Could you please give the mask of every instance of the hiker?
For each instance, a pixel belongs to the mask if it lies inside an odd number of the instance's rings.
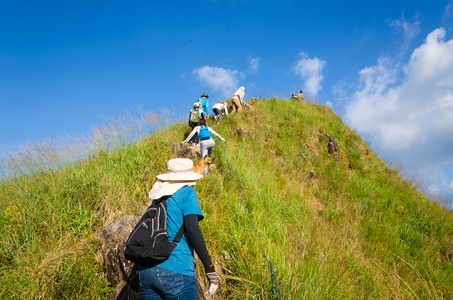
[[[188,125],[192,130],[198,125],[198,121],[202,118],[202,114],[200,109],[199,108],[199,103],[197,102],[196,101],[193,105],[193,107],[190,112],[189,117]],[[197,135],[194,135],[194,136],[191,141],[193,144],[197,142]]]
[[[196,132],[200,141],[200,147],[201,157],[204,158],[206,154],[211,157],[213,149],[215,145],[215,141],[213,140],[212,135],[216,136],[218,138],[222,141],[226,141],[222,137],[211,128],[206,126],[206,122],[203,118],[199,120],[197,128],[195,127],[183,143],[188,143],[189,141]],[[205,168],[205,177],[208,173],[208,165]]]
[[[201,210],[196,192],[194,188],[197,180],[204,177],[200,174],[193,172],[193,161],[186,158],[178,158],[167,161],[167,172],[156,176],[158,180],[149,192],[149,197],[154,200],[165,196],[169,196],[166,201],[167,205],[167,222],[168,236],[170,240],[174,238],[180,227],[184,224],[184,234],[176,247],[167,260],[154,267],[140,266],[139,273],[140,285],[144,299],[198,299],[196,270],[195,268],[194,249],[204,266],[206,275],[210,284],[209,293],[214,294],[218,287],[219,277],[208,253],[204,239],[198,224],[204,217]]]
[[[220,118],[223,114],[228,115],[228,106],[226,102],[227,101],[220,101],[220,102],[214,105],[213,107],[213,111],[215,115],[214,118],[216,120],[220,119]]]
[[[232,101],[233,103],[232,108],[233,106],[233,111],[231,112],[241,111],[242,109],[243,101],[245,94],[245,88],[242,86],[235,92]]]
[[[304,95],[302,91],[302,89],[297,96],[297,100],[300,101],[304,101]]]
[[[201,105],[200,107],[202,111],[203,115],[203,118],[208,119],[209,119],[209,102],[208,97],[209,97],[207,93],[203,93],[201,97],[198,100],[199,104],[201,101]]]
[[[294,92],[291,96],[290,100],[292,100],[296,101],[297,99],[296,95]]]

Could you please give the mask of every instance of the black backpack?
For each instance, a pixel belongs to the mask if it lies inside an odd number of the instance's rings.
[[[148,208],[129,236],[126,242],[126,247],[124,253],[125,258],[139,265],[151,267],[159,264],[167,260],[170,255],[176,247],[184,233],[184,223],[181,227],[172,242],[169,241],[167,227],[167,206],[166,199],[169,197],[163,197],[154,201]]]

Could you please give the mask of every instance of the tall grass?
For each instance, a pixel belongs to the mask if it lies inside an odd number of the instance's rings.
[[[196,188],[205,218],[200,224],[213,260],[224,272],[218,299],[270,299],[279,296],[261,247],[271,262],[285,299],[396,299],[450,299],[453,295],[453,238],[453,218],[449,210],[426,199],[414,184],[403,179],[371,151],[361,138],[348,128],[331,109],[313,102],[294,102],[272,98],[259,100],[252,109],[225,117],[212,127],[226,139],[226,145],[218,140],[213,155],[215,167],[209,175],[198,182]],[[172,142],[181,142],[188,129],[184,120],[159,127],[150,134],[143,135],[139,142],[125,138],[119,126],[99,131],[102,137],[116,131],[121,138],[119,145],[90,148],[89,154],[52,167],[30,168],[3,179],[0,185],[1,265],[1,298],[51,299],[104,299],[113,291],[105,277],[96,234],[107,224],[129,214],[138,214],[149,202],[147,194],[155,180],[155,175],[164,172],[166,161],[176,155],[171,150]],[[335,155],[328,153],[326,133],[334,136],[342,151]],[[252,229],[252,223],[261,242],[260,246]],[[250,223],[240,197],[251,219]]]
[[[149,168],[153,168],[153,160],[149,158],[155,154],[152,148],[140,146],[139,142],[152,134],[158,135],[172,124],[168,123],[169,115],[162,114],[144,113],[139,116],[126,112],[102,127],[93,129],[93,136],[89,138],[49,140],[41,145],[28,145],[3,159],[0,186],[0,228],[1,233],[0,244],[1,285],[0,298],[4,299],[17,298],[24,299],[95,298],[104,299],[113,291],[103,273],[103,266],[99,252],[99,242],[95,235],[105,225],[123,216],[125,212],[138,211],[142,202],[146,200]]]

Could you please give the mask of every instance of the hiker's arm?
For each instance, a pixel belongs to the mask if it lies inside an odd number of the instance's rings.
[[[198,129],[199,131],[199,126],[195,127],[189,135],[186,140],[183,141],[183,143],[188,143],[189,141],[193,136]]]
[[[215,293],[218,287],[220,278],[216,271],[214,266],[211,261],[202,235],[198,223],[198,215],[194,214],[189,214],[184,217],[185,230],[192,244],[194,249],[197,253],[204,266],[205,270],[205,274],[209,282],[209,289],[208,293],[211,295]]]
[[[212,264],[210,257],[207,250],[205,242],[199,227],[198,220],[198,215],[194,214],[191,214],[184,216],[184,229],[192,244],[194,249],[202,262],[204,266],[211,266]]]
[[[215,136],[220,139],[220,140],[225,141],[219,134],[212,129],[213,128],[208,127],[211,134]]]

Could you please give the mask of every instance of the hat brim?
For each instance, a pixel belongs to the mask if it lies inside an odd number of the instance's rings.
[[[200,174],[192,171],[193,172],[175,173],[166,173],[155,176],[160,180],[167,181],[194,181],[202,178],[204,176]]]

